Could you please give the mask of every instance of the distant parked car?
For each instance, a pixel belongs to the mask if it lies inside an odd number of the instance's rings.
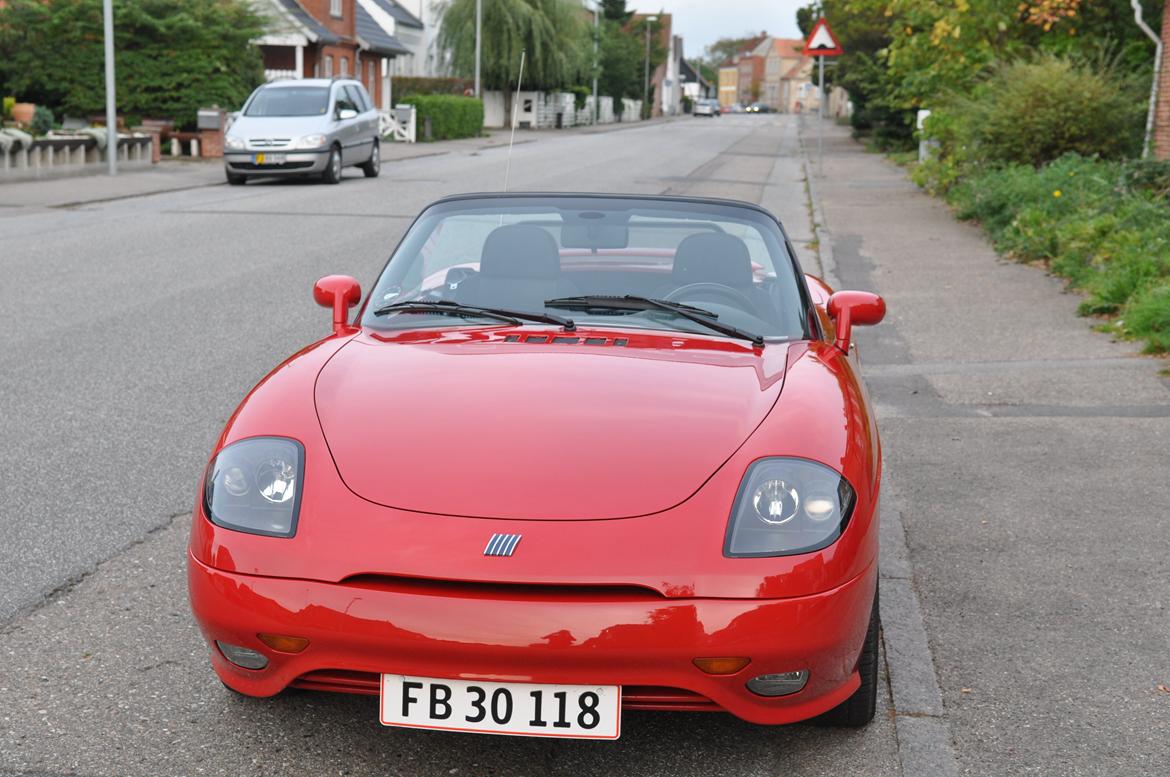
[[[366,177],[376,177],[380,172],[379,120],[372,101],[361,82],[345,79],[305,79],[269,83],[256,88],[226,133],[224,148],[225,172],[229,184],[242,186],[252,176],[320,176],[325,183],[338,184],[344,166],[360,166]]]
[[[692,115],[697,116],[717,117],[721,115],[720,107],[718,101],[714,99],[700,99],[695,101]]]

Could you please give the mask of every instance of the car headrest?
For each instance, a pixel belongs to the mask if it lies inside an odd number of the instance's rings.
[[[707,282],[731,286],[751,286],[754,279],[748,247],[741,238],[717,232],[704,232],[685,237],[676,250],[673,266],[673,279],[678,285]]]
[[[481,256],[480,270],[481,276],[520,279],[558,279],[561,271],[559,251],[556,241],[545,229],[531,225],[517,224],[498,227],[490,233],[485,241]]]

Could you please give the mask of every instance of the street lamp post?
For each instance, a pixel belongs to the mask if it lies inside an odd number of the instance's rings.
[[[115,175],[117,170],[117,138],[116,119],[113,21],[112,0],[104,0],[103,5],[106,106],[107,136],[107,159],[108,171],[109,175]]]
[[[474,89],[476,97],[482,97],[481,90],[481,50],[482,28],[482,0],[476,0],[475,54]]]
[[[652,114],[652,110],[649,103],[650,63],[650,38],[652,25],[657,19],[656,15],[645,16],[646,27],[645,44],[644,87],[643,110],[646,119],[650,118]]]
[[[600,27],[599,21],[600,17],[600,0],[595,0],[594,17],[594,24],[595,28],[594,39],[594,59],[592,91],[593,99],[593,124],[597,124],[599,120],[598,78],[599,72],[599,49]]]

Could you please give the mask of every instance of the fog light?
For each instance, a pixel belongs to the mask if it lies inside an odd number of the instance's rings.
[[[262,654],[252,649],[216,641],[216,645],[227,659],[234,664],[246,669],[257,670],[265,668],[269,660]]]
[[[707,658],[696,658],[692,661],[697,667],[706,673],[714,675],[728,675],[735,674],[750,663],[750,659],[745,657],[709,657]]]
[[[256,636],[268,646],[273,649],[281,652],[290,653],[298,653],[304,650],[308,645],[310,641],[306,638],[291,636],[261,633]]]
[[[807,682],[809,674],[807,670],[760,675],[753,678],[746,683],[747,688],[758,695],[774,697],[792,694],[802,690]]]

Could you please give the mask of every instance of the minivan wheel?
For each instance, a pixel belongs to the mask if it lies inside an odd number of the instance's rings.
[[[380,150],[379,143],[375,140],[369,160],[360,167],[367,178],[374,178],[378,176],[380,171]]]
[[[330,151],[328,161],[325,169],[322,174],[322,179],[325,183],[332,184],[338,184],[341,179],[342,164],[340,151],[337,147],[333,147]]]

